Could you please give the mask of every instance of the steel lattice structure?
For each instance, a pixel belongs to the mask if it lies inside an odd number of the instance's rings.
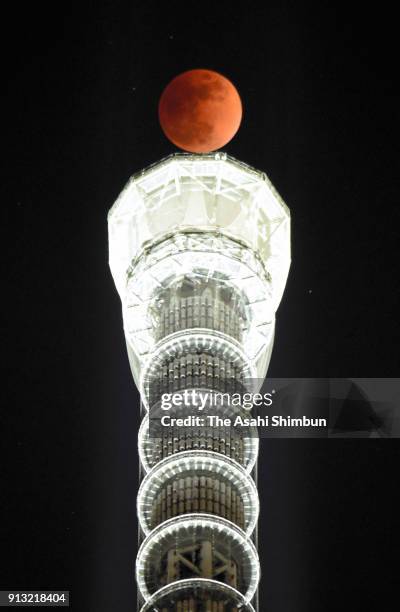
[[[138,443],[143,476],[138,496],[138,515],[142,542],[138,553],[136,575],[142,612],[252,612],[260,574],[255,535],[259,504],[254,477],[258,450],[257,432],[246,434],[228,427],[174,425],[154,430],[151,423],[159,421],[161,398],[190,391],[191,402],[175,407],[175,417],[184,417],[196,404],[197,395],[207,391],[211,396],[243,390],[249,381],[259,386],[266,374],[273,343],[276,311],[284,289],[290,263],[290,218],[288,209],[265,175],[224,154],[174,155],[142,171],[131,179],[109,213],[110,267],[122,301],[124,328],[132,373],[141,395],[144,408]],[[220,414],[243,414],[243,407],[220,406]]]

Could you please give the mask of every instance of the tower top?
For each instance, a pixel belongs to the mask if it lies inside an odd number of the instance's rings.
[[[290,264],[290,212],[265,174],[223,153],[205,155],[179,154],[172,155],[134,175],[130,180],[111,209],[108,217],[110,266],[123,306],[124,325],[132,371],[137,384],[149,364],[156,363],[156,321],[159,304],[178,290],[182,294],[184,278],[212,292],[217,287],[241,297],[244,316],[242,347],[231,348],[238,360],[252,364],[248,376],[264,378],[273,342],[275,314],[283,293]],[[204,334],[200,333],[198,342],[204,342]]]
[[[109,262],[115,283],[122,300],[125,296],[129,268],[143,252],[169,235],[187,231],[218,232],[237,241],[253,251],[262,264],[271,281],[273,303],[276,311],[282,296],[290,265],[290,213],[288,207],[265,174],[223,152],[199,155],[180,153],[171,155],[133,175],[108,213],[109,239]]]

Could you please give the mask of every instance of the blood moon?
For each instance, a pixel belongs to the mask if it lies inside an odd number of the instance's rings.
[[[230,80],[215,71],[203,69],[195,69],[183,73],[174,78],[167,86],[161,96],[159,104],[159,119],[163,132],[170,141],[178,147],[184,150],[195,153],[205,153],[221,148],[231,140],[239,128],[242,116],[242,106],[240,97],[237,90]]]

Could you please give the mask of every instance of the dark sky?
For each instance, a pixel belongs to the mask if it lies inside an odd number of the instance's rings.
[[[285,295],[277,316],[277,335],[269,374],[284,377],[397,377],[399,369],[399,197],[395,86],[398,82],[396,19],[385,4],[357,12],[333,2],[247,2],[177,3],[101,1],[88,3],[19,5],[3,19],[4,67],[7,109],[3,116],[3,150],[7,164],[2,231],[3,371],[1,421],[3,460],[1,466],[0,589],[70,589],[74,612],[131,612],[135,610],[134,560],[136,552],[136,520],[138,396],[130,374],[123,337],[120,304],[108,266],[106,213],[131,174],[175,150],[157,126],[157,105],[160,92],[172,77],[188,68],[205,67],[219,70],[234,81],[244,101],[244,121],[238,134],[225,151],[266,172],[292,210],[293,262]],[[263,443],[260,461],[262,586],[261,612],[317,612],[396,609],[387,603],[396,592],[394,552],[398,507],[394,500],[398,478],[399,446],[397,440],[270,440]]]

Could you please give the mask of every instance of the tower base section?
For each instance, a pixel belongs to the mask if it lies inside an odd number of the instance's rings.
[[[247,602],[241,594],[233,588],[213,580],[201,579],[189,579],[173,583],[157,591],[147,603],[142,607],[141,612],[255,612],[251,604]]]

